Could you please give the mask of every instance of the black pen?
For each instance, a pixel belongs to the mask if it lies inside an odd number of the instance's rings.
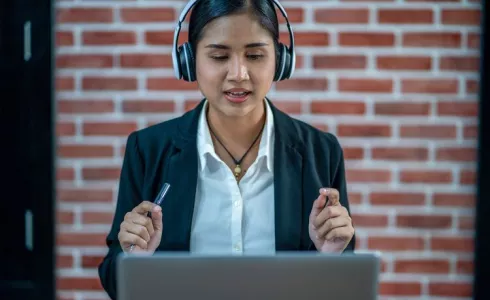
[[[164,183],[159,193],[156,197],[153,203],[157,205],[161,205],[170,187],[170,184],[166,183]],[[134,248],[135,244],[131,244],[130,247],[129,252],[132,252]],[[151,218],[151,211],[148,211],[147,216]]]

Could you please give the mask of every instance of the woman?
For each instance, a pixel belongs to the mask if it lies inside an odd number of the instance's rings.
[[[201,0],[194,6],[189,25],[189,45],[195,60],[195,77],[204,98],[198,106],[182,116],[130,134],[127,143],[120,181],[118,200],[112,228],[107,238],[109,252],[99,267],[101,282],[110,296],[115,298],[116,288],[115,275],[116,256],[123,251],[150,255],[156,251],[188,251],[192,253],[225,255],[257,253],[274,253],[278,251],[317,251],[329,253],[340,253],[354,250],[355,238],[349,211],[342,149],[335,137],[298,120],[293,119],[276,108],[266,96],[275,78],[279,64],[278,21],[272,1],[262,0]],[[164,183],[168,183],[172,186],[160,207],[151,201]]]

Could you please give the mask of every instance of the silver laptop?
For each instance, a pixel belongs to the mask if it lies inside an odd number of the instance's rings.
[[[118,257],[117,278],[118,300],[147,300],[154,299],[177,300],[229,300],[313,300],[324,299],[347,300],[377,300],[380,265],[380,255],[376,253],[334,255],[291,253],[279,254],[272,256],[199,256],[187,254],[170,254],[160,253],[152,256],[122,255]]]

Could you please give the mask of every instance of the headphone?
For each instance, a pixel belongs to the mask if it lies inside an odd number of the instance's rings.
[[[174,34],[172,57],[174,72],[177,79],[183,79],[186,81],[192,82],[196,80],[195,67],[195,60],[191,46],[189,42],[187,42],[180,46],[177,45],[182,23],[192,7],[195,5],[198,0],[192,0],[186,5],[181,14],[178,21]],[[284,9],[277,0],[271,0],[279,9],[286,21],[290,40],[290,48],[279,42],[279,55],[277,58],[277,66],[274,77],[274,81],[279,81],[291,78],[294,72],[296,60],[296,55],[294,49],[294,36],[286,13]]]

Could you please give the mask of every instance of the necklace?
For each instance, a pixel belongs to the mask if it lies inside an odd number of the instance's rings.
[[[241,174],[242,170],[241,164],[244,159],[249,152],[255,144],[260,136],[262,132],[265,125],[265,121],[263,124],[261,129],[251,145],[242,157],[238,160],[231,154],[221,141],[214,132],[209,124],[209,120],[208,122],[208,126],[210,131],[216,139],[229,155],[233,160],[235,164],[234,173],[236,179],[238,180],[238,178]]]

